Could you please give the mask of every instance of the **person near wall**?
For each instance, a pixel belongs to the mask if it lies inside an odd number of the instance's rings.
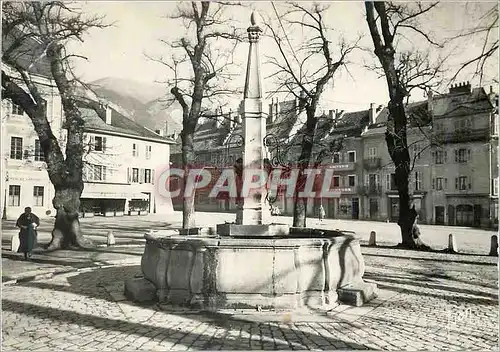
[[[325,211],[323,205],[320,205],[319,209],[318,210],[318,217],[320,222],[322,222],[326,214],[325,215]]]
[[[24,253],[25,260],[26,259],[30,258],[34,247],[35,247],[37,238],[37,233],[36,229],[40,224],[40,220],[36,215],[32,213],[30,207],[26,207],[24,213],[20,215],[15,225],[20,228],[19,236],[20,244],[18,251],[20,253]]]

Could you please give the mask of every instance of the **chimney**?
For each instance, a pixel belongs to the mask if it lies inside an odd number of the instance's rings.
[[[471,93],[471,86],[469,81],[465,82],[463,82],[458,84],[452,85],[449,90],[449,94],[460,94],[464,93],[469,94]]]
[[[336,111],[332,110],[329,110],[329,117],[331,120],[335,120],[336,118]]]
[[[233,113],[231,109],[230,110],[228,116],[230,129],[234,128],[234,127],[236,123],[235,119],[235,115]]]
[[[433,109],[433,93],[431,89],[430,88],[427,92],[428,108],[428,112],[431,113],[432,113]]]
[[[106,121],[105,121],[107,125],[111,125],[112,121],[112,109],[108,106],[106,106],[106,113],[105,115]]]
[[[369,121],[370,125],[375,124],[376,122],[377,113],[376,112],[375,103],[370,103],[369,116]]]
[[[273,109],[274,99],[274,98],[271,99],[271,103],[269,105],[269,111],[268,118],[268,122],[271,123],[273,122],[273,114],[274,116],[273,111],[274,113]]]
[[[302,101],[306,99],[306,95],[304,91],[301,91],[299,95],[298,107],[299,111],[303,110],[305,106],[305,103],[306,102]]]
[[[168,121],[165,121],[165,126],[164,130],[165,132],[165,136],[169,136],[170,134]]]

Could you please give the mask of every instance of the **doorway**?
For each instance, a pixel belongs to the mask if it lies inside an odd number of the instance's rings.
[[[445,207],[443,206],[435,206],[435,224],[438,225],[444,225],[445,221]]]
[[[393,222],[397,222],[399,217],[399,198],[390,198],[390,221]]]
[[[455,225],[455,207],[452,205],[448,205],[448,225],[451,226]]]
[[[473,214],[474,212],[474,224],[473,222],[474,227],[480,227],[481,225],[482,210],[482,206],[477,204],[474,206]]]
[[[376,219],[378,212],[378,199],[374,198],[371,198],[369,201],[369,213],[370,219]]]
[[[147,195],[148,196],[147,200],[148,198],[148,213],[151,213],[151,193],[147,192],[142,192],[142,193]]]
[[[352,206],[352,219],[359,219],[359,198],[352,198],[351,202]]]

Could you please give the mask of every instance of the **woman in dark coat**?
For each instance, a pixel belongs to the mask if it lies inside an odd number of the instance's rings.
[[[35,214],[31,213],[31,207],[26,207],[24,213],[17,219],[16,226],[20,228],[19,236],[20,244],[18,251],[20,253],[24,253],[25,260],[31,257],[32,251],[36,244],[37,234],[36,228],[40,225],[39,219]]]

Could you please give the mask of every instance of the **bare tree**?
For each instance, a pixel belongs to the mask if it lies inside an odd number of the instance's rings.
[[[473,51],[472,55],[462,63],[451,79],[452,81],[456,79],[459,74],[464,70],[470,67],[474,67],[473,76],[479,77],[480,85],[483,80],[485,73],[485,66],[491,61],[495,66],[495,72],[497,73],[496,67],[498,59],[498,19],[499,15],[498,10],[498,4],[494,3],[488,4],[482,3],[478,3],[471,6],[466,6],[466,12],[469,8],[471,17],[479,13],[480,15],[477,21],[471,27],[467,28],[459,34],[448,39],[452,41],[470,39],[481,43],[481,49],[479,53]]]
[[[413,89],[432,89],[442,70],[444,59],[435,64],[431,63],[427,54],[423,54],[414,48],[410,51],[397,52],[397,36],[404,36],[403,30],[421,37],[432,46],[443,47],[418,27],[418,18],[432,10],[438,3],[420,4],[410,4],[383,2],[365,2],[366,18],[374,46],[374,52],[382,67],[387,83],[390,100],[388,105],[389,113],[387,128],[385,135],[386,142],[389,154],[395,166],[395,181],[399,197],[399,217],[398,224],[401,229],[402,241],[401,246],[409,248],[429,249],[427,245],[422,242],[416,222],[417,213],[414,207],[410,207],[411,200],[409,186],[409,177],[415,161],[411,159],[407,137],[410,120],[408,114],[406,103]]]
[[[306,227],[307,199],[298,197],[307,176],[304,171],[310,165],[318,122],[318,116],[316,112],[322,95],[329,82],[333,79],[336,72],[342,67],[346,66],[348,57],[356,48],[359,40],[349,44],[346,40],[341,40],[338,47],[332,47],[324,17],[329,7],[323,4],[316,3],[310,6],[300,3],[288,3],[287,9],[284,14],[279,14],[273,2],[273,6],[279,29],[275,30],[269,19],[266,25],[280,53],[277,57],[267,57],[268,61],[275,69],[274,73],[269,77],[277,80],[277,87],[271,94],[284,93],[295,96],[299,102],[300,109],[305,109],[306,119],[300,140],[301,148],[298,162],[299,172],[298,183],[295,193],[295,201],[293,217],[293,227]],[[302,40],[297,44],[293,44],[287,33],[296,30],[303,31]],[[320,160],[325,153],[319,153]]]
[[[31,120],[39,140],[47,166],[49,178],[55,189],[53,205],[57,212],[51,241],[48,248],[53,249],[90,246],[92,242],[82,236],[78,216],[83,185],[82,177],[84,149],[84,123],[78,107],[76,88],[79,82],[73,74],[69,59],[78,56],[67,53],[65,49],[68,42],[72,40],[82,40],[83,35],[92,28],[102,28],[106,26],[100,17],[86,17],[78,10],[65,3],[58,1],[48,2],[2,2],[2,35],[3,43],[2,60],[8,67],[2,67],[2,99],[9,99],[23,109]],[[63,127],[68,131],[64,154],[57,137],[54,133],[47,118],[47,105],[44,98],[43,85],[38,84],[32,68],[44,60],[49,63],[51,79],[55,82],[60,95],[65,118]]]
[[[226,105],[228,98],[238,93],[237,89],[231,87],[231,79],[237,75],[238,66],[233,59],[233,53],[236,46],[243,38],[242,34],[230,24],[229,17],[225,15],[225,10],[232,5],[220,2],[212,2],[206,1],[198,2],[181,3],[170,19],[179,20],[187,29],[185,36],[174,40],[161,40],[173,52],[170,58],[162,58],[152,59],[165,65],[170,71],[173,77],[168,80],[172,101],[176,101],[182,108],[182,120],[183,128],[181,132],[182,148],[182,160],[184,171],[184,184],[186,184],[189,171],[195,162],[196,158],[194,147],[194,134],[200,118],[219,118],[213,112],[215,107],[219,108]],[[194,213],[194,197],[183,196],[183,228],[195,228]]]

